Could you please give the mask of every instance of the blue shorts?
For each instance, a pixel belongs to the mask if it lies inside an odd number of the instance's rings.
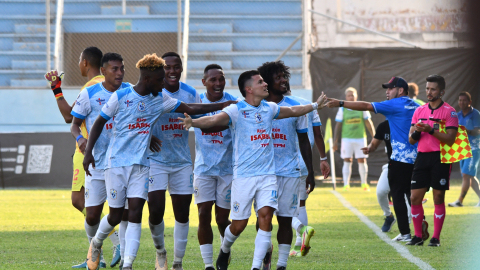
[[[473,150],[472,153],[472,157],[467,159],[466,159],[460,161],[460,166],[462,174],[466,174],[475,177],[477,174],[480,158],[480,150]]]

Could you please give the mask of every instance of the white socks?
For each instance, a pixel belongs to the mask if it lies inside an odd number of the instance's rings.
[[[302,223],[297,217],[293,217],[292,220],[292,227],[297,233],[298,235],[301,229],[304,225]]]
[[[120,244],[119,236],[118,231],[114,231],[109,237],[112,242],[113,245],[116,246]]]
[[[122,259],[124,258],[125,248],[125,236],[128,225],[128,221],[123,221],[123,219],[120,223],[119,228],[120,250],[120,254]]]
[[[95,235],[99,227],[100,223],[93,226],[87,225],[89,224],[85,221],[84,225],[85,227],[86,234],[88,238],[89,243],[90,243],[92,239]]]
[[[151,234],[154,244],[155,247],[159,253],[163,252],[165,250],[164,237],[164,231],[165,225],[164,227],[164,222],[163,219],[161,223],[157,225],[153,225],[153,224],[149,222],[149,223]]]
[[[189,223],[190,222],[184,223],[180,223],[176,221],[175,220],[174,233],[174,262],[182,262],[183,257],[184,257],[188,239]]]
[[[124,267],[131,266],[137,254],[139,247],[140,243],[141,231],[141,223],[136,223],[128,222],[128,226],[126,231],[125,238],[126,243],[125,250]]]
[[[213,264],[213,248],[212,244],[203,244],[205,245],[200,245],[201,256],[202,256],[205,266],[205,268],[210,267],[214,267]]]
[[[277,268],[278,268],[282,266],[285,267],[287,266],[287,262],[289,255],[290,245],[286,244],[280,244],[278,245],[279,253],[278,257]]]
[[[224,253],[229,253],[231,248],[231,247],[238,237],[238,236],[233,235],[230,230],[230,225],[225,229],[224,238],[221,248]]]
[[[344,161],[343,166],[342,173],[344,184],[344,186],[349,185],[351,174],[351,172],[352,162],[348,162]]]
[[[260,229],[259,229],[256,236],[255,240],[254,259],[253,257],[252,270],[253,268],[257,268],[259,269],[266,254],[268,249],[271,248],[271,232],[264,231]]]
[[[99,242],[98,243],[102,244],[105,239],[107,238],[110,233],[114,228],[114,226],[110,225],[108,221],[108,215],[107,215],[102,218],[102,219],[95,235],[95,239]]]
[[[303,207],[299,207],[299,209],[298,216],[293,218],[292,219],[292,225],[294,221],[297,220],[306,227],[308,224],[308,218],[306,208],[304,205]],[[301,246],[302,239],[301,234],[301,230],[303,227],[304,226],[300,226],[296,228],[293,229],[296,229],[296,237],[295,246]]]
[[[368,166],[366,162],[362,163],[358,163],[358,167],[361,180],[361,184],[367,184],[368,168]]]

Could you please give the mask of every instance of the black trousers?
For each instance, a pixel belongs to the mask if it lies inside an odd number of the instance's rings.
[[[410,200],[411,192],[411,181],[414,165],[391,160],[389,163],[388,179],[395,213],[396,215],[398,227],[401,234],[410,234],[410,228],[408,220],[408,210],[407,206],[405,202],[405,195],[410,206],[411,204]]]

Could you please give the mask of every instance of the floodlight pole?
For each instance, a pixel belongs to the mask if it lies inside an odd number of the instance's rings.
[[[182,57],[182,65],[183,69],[181,81],[185,83],[187,79],[188,67],[188,57],[189,35],[189,28],[190,6],[190,0],[185,0],[184,16],[183,31],[183,38],[181,55]]]
[[[46,0],[46,72],[50,72],[51,68],[51,31],[50,12],[50,1],[52,0]]]

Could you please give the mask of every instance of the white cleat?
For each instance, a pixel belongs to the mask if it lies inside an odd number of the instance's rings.
[[[399,234],[398,236],[392,239],[392,241],[405,242],[409,242],[411,239],[411,234],[404,234],[406,235]]]

